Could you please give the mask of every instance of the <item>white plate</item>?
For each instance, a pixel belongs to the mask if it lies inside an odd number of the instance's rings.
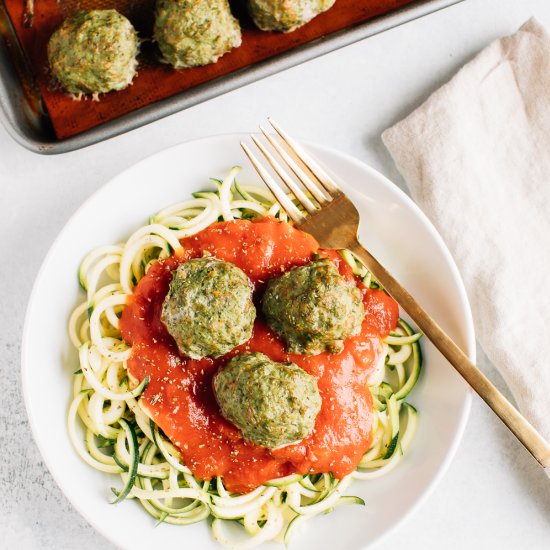
[[[241,163],[246,167],[240,181],[256,182],[257,178],[247,164],[239,147],[240,135],[225,135],[185,143],[145,159],[113,179],[87,200],[69,221],[54,243],[43,264],[34,286],[27,313],[22,346],[22,376],[25,401],[34,436],[47,465],[60,487],[78,511],[102,534],[120,547],[136,549],[165,548],[220,549],[213,540],[207,522],[185,527],[166,525],[153,528],[154,522],[136,502],[129,501],[113,506],[110,486],[121,483],[91,469],[76,456],[67,437],[65,419],[71,393],[72,374],[78,367],[76,353],[70,349],[66,327],[71,309],[84,298],[77,282],[77,268],[85,253],[96,246],[123,241],[152,214],[166,206],[189,197],[190,193],[208,186],[209,177],[222,177],[233,164]],[[374,481],[354,482],[348,493],[364,497],[367,507],[343,506],[329,515],[315,518],[292,543],[292,550],[345,548],[351,550],[365,549],[398,524],[423,500],[443,474],[459,443],[470,409],[470,395],[466,385],[431,345],[424,339],[425,370],[409,399],[419,410],[419,427],[412,446],[404,461],[387,476]],[[363,241],[474,359],[475,343],[471,315],[464,288],[454,263],[442,240],[422,213],[409,198],[383,176],[349,156],[312,145],[311,150],[333,173],[338,174],[361,213]],[[280,545],[270,544],[265,547],[281,549]]]

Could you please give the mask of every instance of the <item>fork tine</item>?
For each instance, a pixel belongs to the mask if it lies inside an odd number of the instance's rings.
[[[298,200],[310,214],[316,213],[317,209],[311,201],[289,175],[281,165],[256,137],[252,134],[251,138],[264,156],[279,176]]]
[[[277,200],[293,221],[298,225],[304,222],[306,219],[305,217],[286,195],[279,185],[275,181],[254,155],[245,143],[241,141],[240,145],[251,162],[259,175],[264,182],[274,195]]]
[[[268,116],[268,120],[271,125],[296,155],[308,168],[330,194],[333,197],[341,195],[341,191],[335,182],[317,162],[292,138],[271,118]]]
[[[277,152],[296,175],[302,183],[311,193],[321,206],[328,204],[333,199],[325,191],[322,186],[316,183],[296,162],[288,153],[275,139],[272,135],[267,132],[264,128],[260,126],[260,129],[266,138]]]

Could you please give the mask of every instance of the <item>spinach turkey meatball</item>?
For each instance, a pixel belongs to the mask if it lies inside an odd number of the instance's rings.
[[[154,28],[154,36],[162,54],[162,61],[171,65],[177,69],[206,65],[215,62],[227,52],[241,44],[241,32],[239,24],[232,14],[227,0],[157,0],[156,7],[156,18]]]
[[[217,373],[213,381],[215,394],[223,416],[241,430],[244,438],[258,445],[269,448],[274,448],[296,442],[307,436],[312,430],[321,407],[321,399],[315,378],[293,363],[278,363],[261,353],[247,353],[235,357]]]
[[[200,359],[207,356],[218,357],[227,353],[237,346],[251,338],[256,311],[252,301],[252,284],[244,272],[233,264],[210,257],[204,257],[187,261],[179,265],[173,274],[168,293],[162,305],[161,320],[176,343],[180,352],[194,359]]]
[[[136,73],[136,60],[139,44],[137,33],[129,20],[115,10],[93,10],[79,12],[73,17],[65,20],[49,39],[47,53],[52,74],[65,90],[74,94],[95,94],[124,89],[131,83]]]
[[[334,263],[330,259],[324,258],[300,267],[295,267],[280,277],[269,280],[263,300],[263,311],[269,326],[285,340],[288,352],[310,355],[314,355],[327,351],[338,354],[343,348],[344,340],[360,332],[364,313],[361,291],[352,283],[347,282],[339,273]]]
[[[315,17],[319,14],[331,8],[336,0],[248,0],[249,11],[255,23],[261,30],[290,32],[305,24]]]

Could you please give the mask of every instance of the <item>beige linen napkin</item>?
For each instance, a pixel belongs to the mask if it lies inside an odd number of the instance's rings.
[[[511,390],[521,411],[550,442],[550,37],[538,22],[531,19],[513,35],[496,41],[484,50],[410,116],[384,132],[383,140],[409,187],[412,195],[434,224],[448,245],[462,275],[472,307],[477,337],[488,357],[500,371]]]

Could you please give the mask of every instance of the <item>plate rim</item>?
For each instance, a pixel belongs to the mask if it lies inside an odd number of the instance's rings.
[[[38,289],[49,264],[57,249],[62,238],[79,215],[96,196],[112,186],[127,173],[157,157],[167,154],[171,151],[205,142],[233,138],[240,140],[251,134],[243,132],[226,132],[187,140],[155,152],[125,167],[99,186],[94,192],[84,199],[63,225],[50,246],[35,277],[26,307],[21,342],[21,366],[20,375],[25,408],[33,439],[48,470],[64,496],[84,520],[111,543],[118,544],[101,524],[84,511],[80,504],[70,498],[64,488],[65,484],[52,465],[49,454],[41,444],[36,419],[31,412],[29,369],[27,362],[31,313],[38,293]],[[462,278],[454,260],[443,239],[427,216],[407,193],[380,172],[352,155],[332,147],[301,139],[298,135],[298,140],[303,144],[321,153],[321,157],[326,154],[337,157],[367,173],[381,185],[398,195],[414,213],[416,218],[424,225],[438,245],[451,272],[464,312],[465,322],[460,325],[462,330],[468,357],[475,363],[476,359],[476,344],[472,312]],[[448,448],[442,461],[428,484],[423,487],[414,504],[383,532],[373,538],[364,548],[375,546],[395,532],[419,510],[430,496],[448,470],[462,440],[471,410],[473,391],[467,386],[460,412],[460,418],[451,444]]]

